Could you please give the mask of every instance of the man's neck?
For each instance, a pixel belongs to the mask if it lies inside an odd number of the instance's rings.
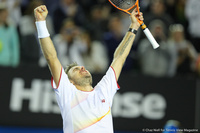
[[[78,90],[89,92],[93,90],[93,87],[91,85],[85,86],[83,86],[75,85]]]

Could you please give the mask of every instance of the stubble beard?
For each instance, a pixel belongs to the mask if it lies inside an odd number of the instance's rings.
[[[79,79],[74,80],[74,82],[76,85],[83,86],[91,85],[92,87],[92,76],[90,75],[83,77]]]

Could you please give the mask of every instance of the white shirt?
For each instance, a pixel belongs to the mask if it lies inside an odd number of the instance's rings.
[[[58,104],[60,108],[62,117],[63,119],[63,127],[64,133],[99,133],[113,133],[113,125],[111,111],[112,102],[114,95],[119,88],[118,84],[117,83],[115,73],[111,66],[106,73],[106,74],[101,80],[94,88],[94,90],[90,92],[86,92],[78,90],[69,80],[67,75],[62,68],[60,79],[58,87],[55,91],[57,99]],[[55,88],[55,83],[52,78],[52,87]]]

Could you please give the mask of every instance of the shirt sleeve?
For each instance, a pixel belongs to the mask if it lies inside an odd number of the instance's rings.
[[[99,83],[96,85],[99,86],[102,91],[109,101],[110,105],[111,108],[112,104],[113,98],[115,94],[117,91],[118,89],[119,91],[120,87],[117,82],[116,77],[116,75],[114,69],[111,67],[109,67],[108,71],[106,73]]]
[[[55,82],[52,76],[51,80],[51,84],[56,94],[58,105],[59,103],[59,106],[63,108],[65,105],[70,104],[72,98],[73,98],[75,90],[74,86],[75,87],[71,82],[70,84],[70,82],[66,73],[65,74],[63,67],[61,70],[59,82],[57,87],[55,83]]]

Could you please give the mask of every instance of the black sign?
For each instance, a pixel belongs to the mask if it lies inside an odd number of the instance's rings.
[[[167,120],[178,120],[184,128],[194,128],[195,122],[196,79],[172,78],[167,79],[165,78],[150,78],[137,76],[133,76],[130,74],[126,74],[122,73],[119,80],[120,89],[117,93],[114,98],[112,110],[114,129],[124,131],[141,131],[145,128],[163,128]],[[0,125],[11,126],[47,127],[51,127],[62,128],[62,120],[59,109],[56,102],[55,95],[50,83],[51,76],[48,68],[34,68],[19,68],[15,69],[9,68],[1,68],[0,71],[1,75],[0,80],[1,87],[0,92]],[[103,75],[93,75],[94,85],[100,80]]]

